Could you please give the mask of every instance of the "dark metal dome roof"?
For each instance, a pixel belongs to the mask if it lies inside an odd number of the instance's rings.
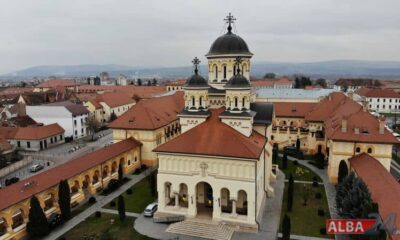
[[[237,74],[232,77],[231,78],[227,83],[225,86],[225,88],[251,88],[251,85],[249,81],[242,75],[238,72]]]
[[[193,75],[189,78],[188,79],[185,86],[188,87],[209,87],[207,81],[200,75],[199,75],[196,70],[194,75]]]
[[[249,50],[249,49],[246,42],[239,36],[235,34],[230,31],[227,32],[227,33],[219,37],[215,40],[206,56],[211,55],[232,54],[240,54],[253,55]]]

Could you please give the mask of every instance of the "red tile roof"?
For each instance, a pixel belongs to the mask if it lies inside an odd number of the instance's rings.
[[[0,127],[0,135],[4,137],[3,138],[7,139],[26,140],[39,140],[64,133],[65,131],[63,128],[56,123],[52,124],[43,126],[27,127]]]
[[[69,179],[79,174],[97,166],[106,161],[123,153],[141,146],[141,143],[133,139],[128,139],[93,152],[81,157],[72,160],[68,162],[43,172],[4,188],[0,190],[0,196],[4,196],[0,202],[0,210],[2,210],[31,197],[33,195],[44,191],[58,184],[60,180],[64,180]],[[25,184],[31,182],[35,183],[30,187],[24,187]]]
[[[57,79],[55,80],[49,80],[39,84],[35,87],[40,88],[49,88],[64,87],[75,86],[75,82],[72,80]]]
[[[334,92],[320,101],[315,107],[305,118],[305,120],[315,122],[323,122],[328,118],[329,118],[333,111],[336,110],[347,97],[343,93],[339,92]]]
[[[126,94],[122,93],[112,92],[113,93],[108,93],[98,94],[95,99],[91,100],[91,102],[95,101],[99,103],[103,102],[112,108],[121,106],[134,103],[135,102],[131,97]]]
[[[79,94],[80,93],[85,93],[106,92],[112,92],[123,93],[127,95],[132,98],[136,95],[137,96],[141,98],[151,98],[162,93],[166,93],[166,87],[164,86],[136,86],[132,85],[124,86],[108,86],[86,85],[80,85],[78,89]]]
[[[275,116],[278,117],[300,117],[304,118],[306,115],[310,113],[317,104],[318,103],[313,103],[293,102],[274,102]]]
[[[389,215],[393,213],[397,215],[396,222],[395,224],[397,229],[400,229],[400,206],[399,202],[400,196],[400,185],[393,177],[388,170],[386,170],[380,162],[366,153],[362,153],[349,159],[351,167],[356,173],[366,184],[368,188],[371,193],[372,198],[379,206],[379,211],[381,216],[383,220],[386,220]],[[394,239],[400,239],[399,235],[391,237]]]
[[[364,87],[359,89],[355,92],[361,96],[376,98],[400,98],[400,94],[395,91],[391,89],[387,89],[371,88],[366,88]]]
[[[110,128],[117,129],[131,129],[150,130],[157,129],[166,125],[178,119],[176,115],[184,108],[183,92],[176,92],[175,94],[167,96],[159,97],[148,99],[144,99],[140,101],[125,113],[118,118],[109,125]]]
[[[265,87],[277,85],[288,85],[292,84],[292,81],[287,78],[281,78],[277,79],[267,79],[255,80],[251,80],[251,83],[253,87]]]
[[[266,143],[266,138],[257,132],[253,131],[249,138],[245,136],[226,124],[221,122],[219,115],[225,110],[223,108],[209,110],[211,111],[211,116],[204,122],[186,132],[167,142],[157,147],[154,151],[157,152],[180,153],[185,154],[204,155],[253,159],[258,159],[263,151]]]

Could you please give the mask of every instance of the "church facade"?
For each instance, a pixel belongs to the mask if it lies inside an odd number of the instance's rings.
[[[181,128],[180,135],[155,148],[158,160],[158,168],[157,185],[159,200],[158,215],[183,215],[187,218],[199,217],[235,225],[248,229],[258,229],[258,223],[262,216],[264,206],[269,197],[273,197],[274,191],[270,184],[275,180],[271,158],[272,146],[270,142],[271,125],[274,114],[273,104],[267,103],[256,103],[255,98],[249,78],[250,74],[250,60],[253,54],[249,50],[245,41],[240,37],[232,32],[232,16],[228,16],[227,20],[228,24],[227,32],[215,40],[206,56],[208,60],[208,81],[199,74],[198,67],[200,62],[196,57],[193,61],[194,73],[183,86],[184,94],[184,109],[177,114]]]

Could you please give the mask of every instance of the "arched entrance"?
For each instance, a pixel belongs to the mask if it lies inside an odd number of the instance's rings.
[[[197,215],[200,216],[212,216],[213,210],[213,190],[210,184],[209,184],[205,182],[199,182],[196,186],[196,201]]]

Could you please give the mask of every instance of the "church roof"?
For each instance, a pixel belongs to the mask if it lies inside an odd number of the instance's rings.
[[[208,88],[209,87],[207,82],[202,76],[197,73],[199,72],[195,72],[195,74],[194,74],[189,78],[184,86],[185,87],[204,87]]]
[[[252,103],[250,104],[250,108],[251,110],[256,112],[257,113],[254,118],[254,124],[268,124],[268,125],[272,123],[273,116],[274,110],[274,106],[272,103],[260,102],[258,103]]]
[[[159,152],[184,154],[203,155],[240,158],[253,159],[258,159],[263,151],[266,141],[265,137],[258,133],[253,131],[249,138],[245,136],[229,126],[220,121],[219,116],[225,109],[223,107],[218,109],[210,109],[211,117],[204,122],[186,132],[167,142],[157,147],[154,151]]]
[[[239,69],[238,72],[236,75],[232,76],[230,80],[226,83],[225,87],[226,89],[233,88],[251,88],[251,84],[250,83],[247,79],[247,78],[240,74]]]
[[[216,55],[235,54],[253,55],[249,50],[249,49],[246,42],[239,36],[229,31],[227,33],[219,37],[215,40],[211,46],[209,51],[206,56]]]

